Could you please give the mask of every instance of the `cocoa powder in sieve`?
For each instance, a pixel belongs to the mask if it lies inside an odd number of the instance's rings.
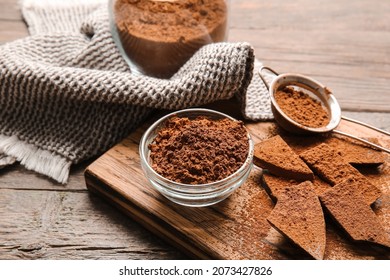
[[[249,150],[249,141],[246,129],[242,121],[236,121],[226,118],[215,120],[202,116],[192,119],[175,116],[168,119],[165,125],[158,133],[153,142],[149,145],[150,153],[151,165],[154,170],[165,178],[178,182],[188,184],[201,184],[214,182],[225,178],[239,169],[246,160]]]
[[[282,111],[289,117],[300,124],[305,126],[314,128],[323,127],[329,123],[330,119],[329,115],[327,111],[322,105],[321,103],[302,91],[296,90],[290,87],[286,87],[282,89],[277,91],[274,96],[277,103]]]
[[[162,0],[158,1],[148,0],[116,0],[114,6],[115,24],[124,50],[131,61],[140,67],[147,74],[161,78],[169,78],[202,46],[209,43],[224,41],[227,23],[227,7],[224,0]]]

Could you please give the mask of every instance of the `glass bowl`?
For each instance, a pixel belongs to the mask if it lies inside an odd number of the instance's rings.
[[[181,66],[201,47],[210,43],[226,41],[228,29],[228,0],[109,0],[109,7],[111,32],[115,42],[125,60],[129,65],[133,73],[146,75],[159,78],[169,78],[178,71]]]
[[[195,108],[177,111],[169,114],[161,118],[151,125],[143,135],[140,142],[139,148],[141,164],[144,174],[152,186],[163,195],[170,200],[181,205],[195,207],[201,207],[215,204],[227,198],[231,193],[245,182],[248,177],[253,166],[254,143],[248,131],[247,136],[249,144],[248,149],[248,154],[245,161],[239,169],[227,177],[221,180],[204,184],[185,184],[176,182],[168,179],[157,173],[150,165],[150,153],[149,146],[154,140],[159,130],[165,126],[166,120],[173,116],[186,117],[190,119],[194,119],[198,116],[203,116],[214,119],[228,118],[235,121],[235,119],[225,114],[212,110],[200,108]]]

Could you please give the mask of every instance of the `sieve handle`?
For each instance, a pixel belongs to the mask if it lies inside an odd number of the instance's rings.
[[[276,76],[279,76],[279,74],[271,68],[266,66],[262,66],[259,70],[258,73],[264,84],[269,91],[269,85],[265,79],[262,73],[264,71],[262,70],[267,70],[272,73]]]
[[[386,152],[390,154],[390,149],[388,149],[379,145],[375,144],[371,142],[358,137],[352,135],[348,133],[343,132],[338,130],[333,130],[332,132],[348,137],[349,137],[356,140],[364,143],[370,146],[380,150]]]
[[[341,116],[341,118],[347,121],[351,122],[356,123],[369,128],[384,134],[390,136],[390,132],[388,132],[384,130],[378,128],[365,123],[360,121],[356,120],[343,116]]]

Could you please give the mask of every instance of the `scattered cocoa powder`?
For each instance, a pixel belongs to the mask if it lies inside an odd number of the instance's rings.
[[[249,150],[249,141],[246,129],[242,121],[236,121],[226,118],[215,120],[202,116],[192,119],[184,117],[173,116],[167,120],[166,124],[158,133],[153,142],[149,145],[151,162],[152,168],[158,173],[164,177],[173,181],[188,184],[201,184],[214,182],[225,178],[239,169],[246,160]]]
[[[302,161],[298,155],[294,153],[284,140],[278,135],[277,135],[259,143],[255,145],[254,156],[254,163],[262,168],[267,169],[271,173],[275,175],[279,175],[288,178],[300,180],[313,180],[314,176],[313,173],[306,164]]]
[[[282,89],[277,91],[274,96],[277,103],[282,111],[289,117],[298,123],[305,126],[314,128],[323,127],[329,123],[330,119],[329,115],[326,109],[321,103],[302,91],[296,90],[291,87],[286,87]]]
[[[320,202],[316,193],[313,189],[312,183],[309,180],[293,187],[287,187],[280,191],[276,205],[267,219],[272,226],[289,239],[316,259],[323,259],[325,250],[326,240],[325,221],[324,216]]]
[[[145,0],[116,0],[114,7],[115,21],[118,33],[125,51],[130,59],[144,70],[147,74],[162,78],[169,78],[203,45],[213,42],[219,42],[225,39],[227,20],[227,7],[224,0],[180,0],[161,1]]]

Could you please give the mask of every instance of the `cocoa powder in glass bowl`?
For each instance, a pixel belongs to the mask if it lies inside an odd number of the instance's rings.
[[[160,78],[169,78],[201,47],[209,43],[225,41],[227,32],[227,0],[113,0],[110,5],[111,13],[111,25],[115,41],[122,51],[123,55],[132,68],[144,74]]]
[[[204,116],[199,116],[194,119],[183,117],[173,116],[166,121],[166,126],[160,130],[153,142],[149,145],[152,168],[164,177],[176,182],[188,184],[204,184],[214,182],[225,178],[237,171],[245,161],[248,154],[249,144],[247,136],[247,132],[242,122],[225,118],[214,120]]]
[[[182,205],[199,207],[211,205],[221,201],[227,197],[237,188],[245,182],[253,166],[253,153],[254,147],[252,139],[242,122],[222,113],[206,109],[185,109],[168,115],[155,122],[143,135],[140,144],[140,155],[142,168],[151,185],[170,200]]]

